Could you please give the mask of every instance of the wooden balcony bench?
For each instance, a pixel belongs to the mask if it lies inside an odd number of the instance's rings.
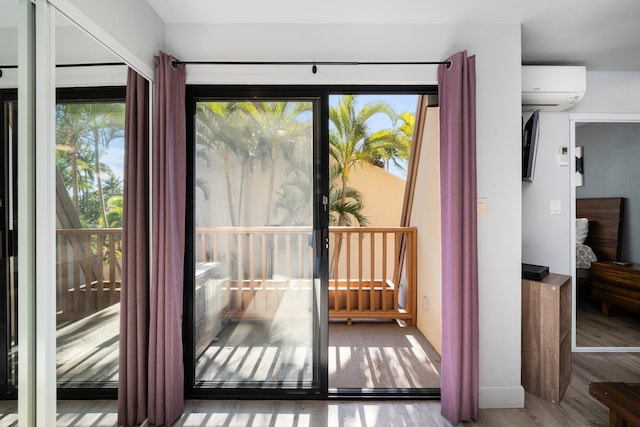
[[[610,427],[640,427],[640,383],[606,382],[594,382],[589,384],[589,393],[598,400],[608,407],[610,412]]]

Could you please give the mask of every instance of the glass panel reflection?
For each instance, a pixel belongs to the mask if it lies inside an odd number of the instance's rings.
[[[194,344],[195,386],[200,387],[233,387],[237,386],[291,388],[309,387],[313,379],[313,299],[312,286],[314,253],[312,236],[313,204],[313,102],[279,100],[275,101],[250,101],[200,102],[196,103],[195,218]]]
[[[118,364],[119,306],[123,201],[124,121],[124,102],[97,102],[70,102],[58,103],[56,111],[56,174],[57,204],[56,208],[57,230],[56,310],[57,314],[57,380],[61,387],[77,386],[87,383],[93,387],[102,386],[117,387]]]

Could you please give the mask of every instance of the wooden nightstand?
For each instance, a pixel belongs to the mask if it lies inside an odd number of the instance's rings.
[[[592,262],[591,269],[591,295],[601,301],[601,310],[602,314],[607,316],[611,314],[611,309],[610,305],[620,307],[632,311],[640,313],[640,264],[621,265],[608,261],[599,262]]]

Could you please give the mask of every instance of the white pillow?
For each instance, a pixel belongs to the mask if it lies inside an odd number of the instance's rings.
[[[584,244],[585,241],[588,235],[588,230],[589,226],[587,218],[576,218],[576,244]]]

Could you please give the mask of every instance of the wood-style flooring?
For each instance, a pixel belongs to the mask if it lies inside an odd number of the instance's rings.
[[[355,322],[349,326],[343,321],[332,321],[329,330],[329,387],[333,389],[348,388],[440,388],[440,356],[415,327],[404,327],[395,322]],[[196,383],[206,387],[211,387],[258,384],[265,381],[289,387],[310,384],[312,376],[312,359],[310,322],[295,322],[275,318],[271,320],[228,322],[219,335],[196,361],[195,372]],[[115,304],[81,320],[67,324],[57,330],[57,379],[60,387],[70,387],[89,381],[101,381],[103,386],[116,387],[118,375],[118,348],[119,304]]]
[[[294,426],[298,427],[405,426],[428,427],[451,426],[440,414],[440,404],[436,401],[333,401],[187,401],[184,415],[176,422],[175,427],[226,426]],[[588,384],[592,381],[617,381],[640,382],[640,353],[574,353],[572,381],[560,404],[554,404],[527,393],[525,400],[525,409],[481,409],[478,422],[461,424],[465,426],[500,427],[535,427],[608,426],[608,409],[588,394]],[[80,427],[116,426],[118,404],[114,401],[60,401],[58,405],[57,426]],[[17,426],[17,405],[15,401],[0,402],[0,426]]]
[[[577,300],[576,335],[576,345],[579,347],[640,347],[640,315],[619,310],[612,316],[605,316],[600,313],[600,302],[586,298],[582,298]]]
[[[185,414],[175,423],[175,427],[216,426],[291,426],[319,427],[340,426],[452,426],[440,414],[440,403],[436,401],[381,401],[377,400],[323,401],[200,401],[186,401]],[[573,353],[572,380],[560,404],[553,404],[528,393],[525,394],[525,409],[482,409],[477,422],[460,424],[464,426],[498,427],[525,426],[607,426],[609,421],[607,408],[589,395],[589,383],[595,381],[613,381],[640,382],[640,353]],[[113,401],[59,401],[58,406],[57,426],[88,427],[115,426],[117,422],[117,403]],[[370,350],[372,333],[356,329],[357,325],[345,327],[347,331],[357,331],[358,338],[338,335],[330,332],[335,360],[344,365],[346,361],[360,360],[368,354],[387,354],[386,348],[400,344],[380,342]],[[579,324],[582,346],[607,337],[606,345],[630,344],[623,339],[634,332],[633,326],[629,329],[610,325],[607,333],[603,334],[598,330],[606,322],[620,322],[620,317],[600,319],[597,310],[581,310],[580,314],[586,322]],[[0,426],[17,426],[17,401],[0,401]],[[361,374],[365,381],[373,381],[384,376],[395,376],[396,372],[375,371],[377,362],[367,368],[370,374]],[[400,359],[419,348],[414,343],[420,339],[404,337],[409,344],[399,354]],[[346,358],[341,347],[351,347],[351,356]],[[336,386],[343,378],[338,373],[333,380]],[[425,353],[433,361],[440,361],[426,349]],[[589,325],[590,317],[593,321],[593,331]],[[105,350],[98,345],[96,352]],[[68,361],[65,365],[58,366],[73,366]]]

